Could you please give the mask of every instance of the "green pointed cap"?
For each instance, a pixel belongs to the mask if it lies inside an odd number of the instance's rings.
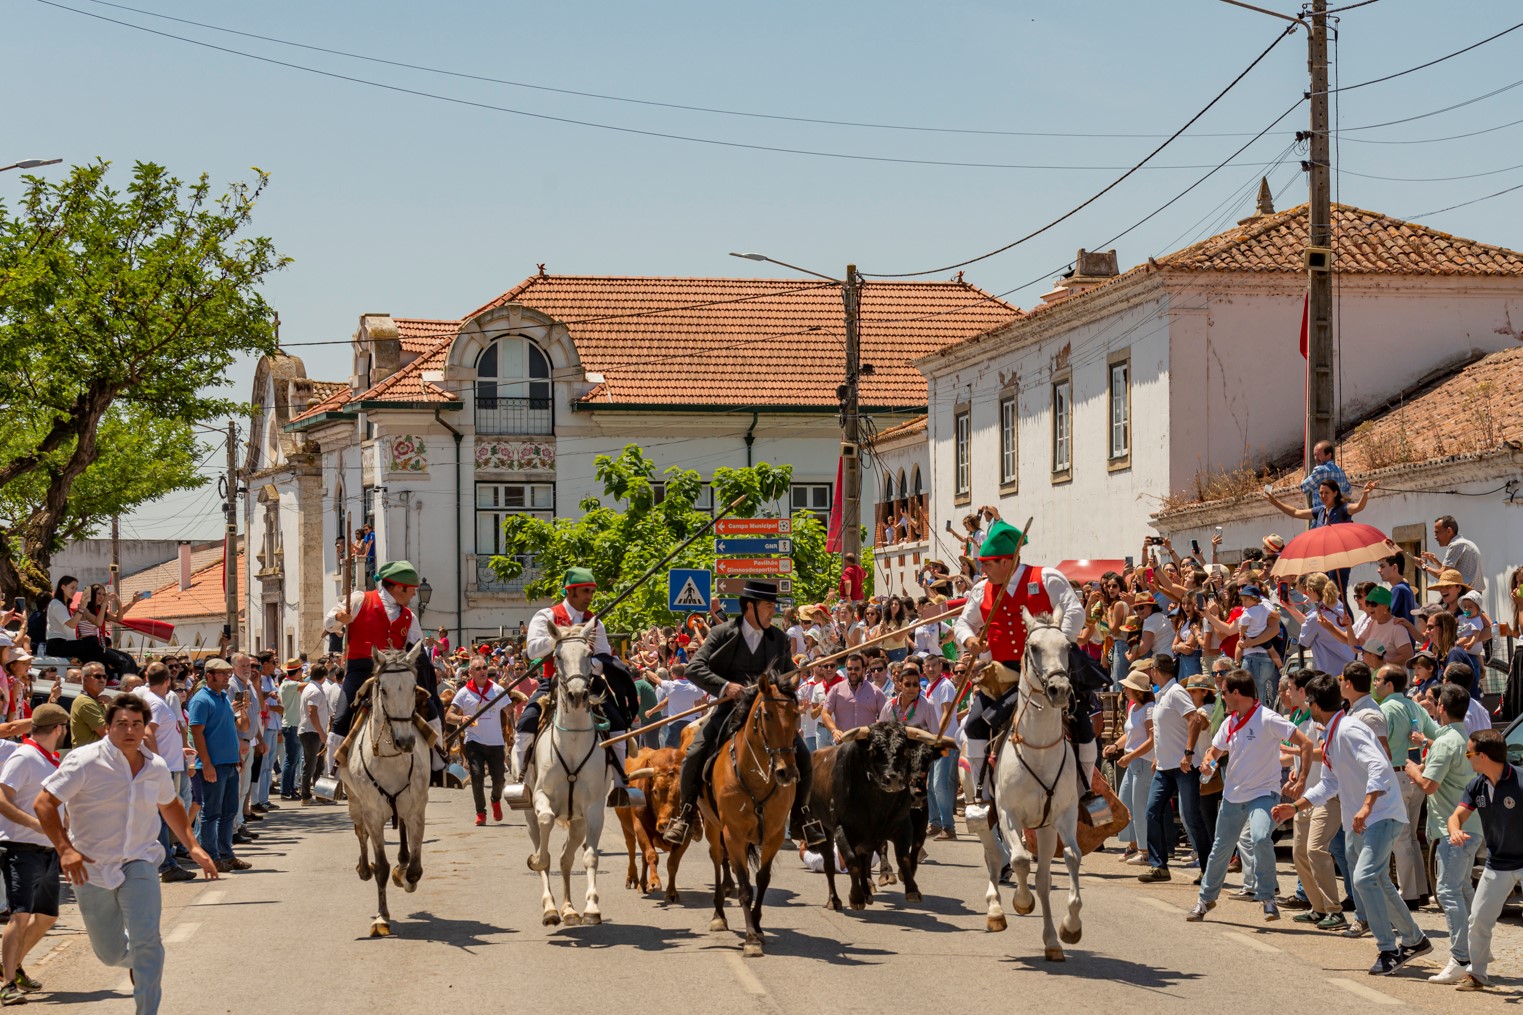
[[[1001,520],[996,520],[991,526],[987,536],[979,551],[979,559],[994,559],[1013,556],[1018,553],[1023,540],[1023,533],[1017,528]]]
[[[591,586],[596,587],[597,583],[590,569],[583,567],[571,567],[566,573],[563,585],[567,589],[580,586]]]
[[[376,573],[378,579],[392,582],[397,584],[416,587],[420,584],[419,576],[415,567],[408,560],[395,560],[382,565]]]

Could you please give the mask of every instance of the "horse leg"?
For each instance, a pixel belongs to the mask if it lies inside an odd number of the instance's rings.
[[[752,925],[760,939],[762,935],[761,916],[765,894],[770,883],[772,862],[768,861],[759,868],[756,875],[755,894],[752,910]]]
[[[744,856],[736,857],[731,856],[731,863],[737,877],[739,894],[737,902],[743,913],[746,927],[746,933],[742,953],[744,957],[761,957],[763,953],[761,936],[755,925],[755,916],[753,909],[755,895],[750,876],[750,871]]]
[[[1059,833],[1064,845],[1064,856],[1070,880],[1070,890],[1067,915],[1059,928],[1060,939],[1066,944],[1077,944],[1082,938],[1082,924],[1080,916],[1082,905],[1079,876],[1081,856],[1077,840],[1077,814],[1065,818]]]
[[[387,902],[387,880],[390,873],[390,867],[385,853],[384,830],[385,820],[384,815],[374,821],[369,831],[374,853],[373,865],[378,896],[378,913],[372,923],[371,932],[372,938],[391,935],[389,908]]]
[[[1051,824],[1035,831],[1037,857],[1036,892],[1039,898],[1042,913],[1044,953],[1046,960],[1054,962],[1065,961],[1065,956],[1057,936],[1051,914],[1052,857],[1058,841],[1056,829]]]
[[[369,881],[373,874],[369,859],[369,846],[366,822],[361,818],[355,821],[354,829],[359,845],[359,857],[356,867],[357,874],[362,881]]]
[[[540,874],[542,891],[542,926],[555,926],[560,924],[561,918],[552,892],[549,874],[549,845],[555,819],[547,800],[542,794],[536,794],[536,804],[534,818],[528,822],[535,849],[528,857],[528,867]]]
[[[400,841],[396,863],[391,872],[392,881],[396,887],[402,888],[404,884],[404,873],[410,861],[408,826],[408,821],[398,821]]]
[[[1033,912],[1036,903],[1029,886],[1031,872],[1032,856],[1027,847],[1026,834],[1016,824],[1012,815],[1007,815],[1005,826],[1009,833],[1009,842],[1012,852],[1011,867],[1016,879],[1016,887],[1012,897],[1012,907],[1018,915],[1028,915]],[[1040,859],[1038,857],[1038,866],[1040,871]]]
[[[599,846],[606,810],[595,801],[585,820],[585,847],[583,853],[583,859],[587,882],[586,899],[584,910],[584,919],[587,924],[597,925],[601,923],[600,900],[596,883],[599,861]]]
[[[711,837],[709,844],[714,870],[714,913],[709,928],[712,933],[729,929],[724,911],[725,887],[724,883],[729,877],[727,862],[722,860],[722,833],[710,830]]]
[[[414,892],[422,876],[422,844],[424,840],[425,810],[426,798],[420,796],[411,816],[403,819],[402,824],[403,843],[409,843],[409,849],[404,888],[407,893]]]
[[[1004,858],[995,839],[993,830],[986,821],[973,821],[968,823],[970,828],[982,843],[988,879],[986,894],[987,915],[986,920],[986,930],[993,932],[1005,931],[1007,920],[1001,903],[1000,876],[1004,863]]]
[[[580,926],[583,920],[571,903],[571,873],[576,854],[585,837],[585,819],[573,818],[568,824],[568,835],[560,860],[563,891],[561,913],[563,923],[567,926]]]

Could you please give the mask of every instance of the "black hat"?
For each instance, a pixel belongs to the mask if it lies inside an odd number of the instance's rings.
[[[747,581],[739,597],[741,601],[754,601],[775,603],[779,600],[776,582],[752,579]]]

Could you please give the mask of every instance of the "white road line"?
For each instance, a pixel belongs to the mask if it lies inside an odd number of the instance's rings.
[[[1359,997],[1373,1003],[1387,1005],[1398,1005],[1403,1003],[1397,999],[1356,981],[1340,978],[1329,978],[1327,982],[1335,986],[1342,988]]]
[[[1234,940],[1238,943],[1258,951],[1266,953],[1280,953],[1282,950],[1255,937],[1234,931],[1223,931],[1221,936]]]
[[[742,988],[749,994],[759,997],[767,997],[768,993],[765,987],[750,969],[746,967],[744,958],[736,953],[730,952],[726,954],[726,959]]]
[[[191,903],[193,905],[213,905],[221,902],[225,897],[227,893],[222,890],[206,890]]]
[[[166,944],[174,944],[188,942],[202,926],[199,922],[182,922],[171,929],[161,940]]]
[[[1143,903],[1152,906],[1163,911],[1175,914],[1182,912],[1181,908],[1161,899],[1147,895],[1141,895],[1136,898]]]

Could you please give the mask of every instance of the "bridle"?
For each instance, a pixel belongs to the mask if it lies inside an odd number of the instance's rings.
[[[393,669],[384,669],[373,676],[375,680],[372,703],[371,721],[377,726],[372,735],[372,751],[375,757],[394,757],[411,751],[404,751],[397,747],[396,740],[395,724],[400,723],[412,724],[413,713],[400,717],[396,716],[386,711],[386,702],[381,686],[381,677],[390,672],[403,672]],[[380,749],[383,738],[392,750],[383,753]]]
[[[1050,681],[1055,676],[1068,674],[1068,668],[1057,669],[1040,675],[1035,683],[1030,677],[1034,669],[1031,665],[1031,638],[1029,631],[1022,657],[1020,682],[1022,690],[1021,703],[1011,728],[1010,739],[1013,751],[1021,765],[1043,791],[1045,795],[1042,814],[1036,828],[1046,827],[1050,817],[1053,798],[1065,770],[1070,750],[1067,744],[1066,726],[1060,722],[1057,738],[1048,743],[1034,744],[1026,741],[1020,732],[1020,721],[1027,707],[1033,707],[1038,711],[1044,711],[1050,699]],[[1059,747],[1062,751],[1058,770],[1049,786],[1027,761],[1022,750],[1022,745],[1034,751]],[[1072,688],[1068,697],[1072,701]]]
[[[574,676],[583,678],[590,686],[595,675],[591,672],[573,674],[562,668],[561,645],[574,640],[587,644],[589,640],[585,629],[579,633],[565,636],[557,642],[554,650],[557,664],[556,681],[556,708],[549,740],[557,763],[566,773],[568,785],[565,820],[570,820],[573,808],[573,798],[580,773],[600,747],[597,735],[591,736],[587,751],[573,768],[562,753],[557,733],[597,733],[599,725],[591,710],[596,703],[592,694],[588,692],[586,709],[592,725],[582,728],[570,728],[562,724],[562,704],[571,706],[565,682]]]
[[[769,695],[759,685],[752,714],[747,719],[746,726],[759,725],[764,732],[770,720],[767,706],[768,702],[784,706],[797,703],[796,699],[782,695]],[[769,744],[763,731],[760,750],[766,754],[769,761],[775,763],[778,757],[793,753],[795,744],[791,741],[782,747],[774,747]],[[755,763],[757,774],[766,777],[772,769],[763,767],[756,747],[749,738],[745,738],[750,760]],[[737,760],[737,773],[739,768]],[[766,686],[772,686],[769,682]]]
[[[768,689],[774,686],[764,675],[758,685],[752,709],[729,743],[730,760],[737,776],[737,781],[752,802],[756,816],[759,840],[765,841],[765,805],[781,785],[774,775],[777,757],[794,752],[794,744],[791,739],[785,746],[775,747],[768,743],[765,729],[770,721],[767,706],[769,702],[782,706],[799,704],[795,698],[778,694],[767,694]],[[746,781],[736,741],[744,741],[749,761],[762,781],[767,792],[759,798]],[[764,764],[749,733],[753,726],[759,727],[760,749],[772,764]]]

